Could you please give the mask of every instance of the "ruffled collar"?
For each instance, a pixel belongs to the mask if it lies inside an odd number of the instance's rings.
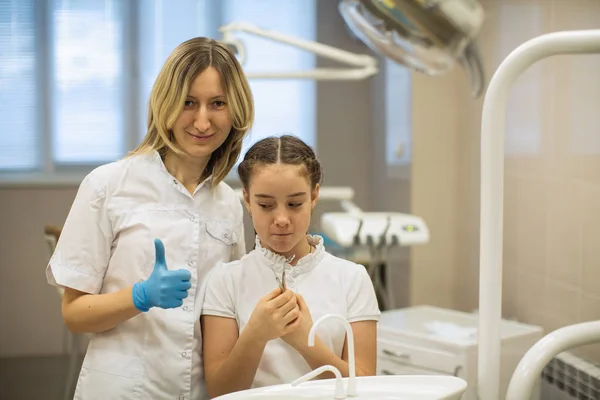
[[[284,267],[286,272],[286,277],[293,278],[305,273],[311,270],[315,267],[325,254],[325,250],[322,237],[317,235],[307,235],[307,238],[310,244],[315,247],[315,251],[303,257],[293,266],[288,263],[286,257],[283,256],[263,247],[258,236],[256,236],[255,245],[256,243],[255,252],[262,261],[278,275],[282,274]]]

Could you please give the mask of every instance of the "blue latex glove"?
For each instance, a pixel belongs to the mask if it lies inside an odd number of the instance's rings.
[[[144,313],[152,307],[169,308],[181,307],[182,300],[188,296],[188,290],[191,286],[190,280],[192,274],[187,270],[182,269],[176,270],[168,270],[165,260],[165,253],[164,246],[161,240],[154,239],[156,257],[153,272],[147,280],[134,284],[132,291],[133,302],[136,308]]]

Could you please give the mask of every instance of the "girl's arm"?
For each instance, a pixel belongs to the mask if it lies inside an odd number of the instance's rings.
[[[205,376],[207,389],[210,398],[233,392],[250,388],[254,379],[261,358],[267,342],[256,338],[251,330],[245,329],[238,338],[238,325],[235,319],[208,315],[202,315],[201,320],[203,343],[203,352]]]
[[[282,294],[278,287],[260,299],[251,316],[245,328],[238,337],[239,328],[236,320],[232,318],[208,315],[202,315],[201,320],[203,343],[203,350],[205,377],[208,394],[210,398],[233,392],[250,388],[254,380],[259,364],[268,341],[278,338],[297,328],[298,310],[295,297],[291,291],[287,290]]]
[[[298,304],[301,316],[300,328],[296,331],[282,338],[298,351],[313,370],[324,365],[332,365],[336,367],[343,376],[349,376],[348,351],[347,337],[346,338],[341,358],[336,355],[316,335],[314,347],[308,347],[308,334],[313,323],[310,313],[306,304],[301,295],[296,294]],[[368,376],[375,375],[376,371],[377,327],[377,321],[368,320],[351,323],[354,341],[355,368],[357,376]],[[328,372],[321,375],[327,375],[327,377],[333,377],[332,373]]]
[[[372,376],[376,374],[376,364],[377,350],[376,337],[377,321],[359,321],[351,324],[354,340],[355,371],[357,376]],[[299,346],[297,349],[313,370],[323,365],[332,365],[336,367],[345,378],[349,375],[348,342],[346,336],[343,352],[341,358],[336,355],[319,339],[317,334],[315,341],[315,347],[309,347],[307,343],[303,346]],[[333,377],[333,374],[329,373],[328,377]]]

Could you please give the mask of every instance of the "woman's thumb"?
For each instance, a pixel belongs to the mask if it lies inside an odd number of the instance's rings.
[[[154,239],[155,251],[155,262],[154,269],[161,269],[166,270],[167,268],[165,258],[165,251],[163,242],[159,239]]]

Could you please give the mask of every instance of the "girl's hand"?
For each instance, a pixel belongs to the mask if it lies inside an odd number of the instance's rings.
[[[299,310],[296,299],[296,295],[292,291],[287,289],[282,294],[279,287],[277,287],[259,300],[250,318],[246,327],[255,339],[266,343],[271,340],[281,337],[294,331],[299,327],[297,321],[299,314]]]
[[[296,293],[295,297],[298,305],[299,313],[297,320],[293,323],[298,327],[281,338],[297,350],[308,345],[308,336],[313,323],[310,311],[303,298],[301,295]]]

